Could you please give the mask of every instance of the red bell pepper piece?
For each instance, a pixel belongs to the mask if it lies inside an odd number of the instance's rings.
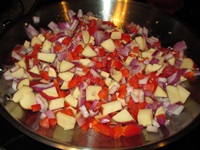
[[[81,130],[82,129],[86,131],[90,128],[94,128],[92,127],[96,125],[95,124],[99,123],[98,122],[95,118],[91,117],[92,118],[88,118],[85,123],[81,126]]]
[[[62,40],[62,44],[68,45],[71,41],[73,39],[71,37],[67,37]]]
[[[102,133],[100,134],[106,135],[112,137],[114,136],[114,129],[111,127],[105,124],[97,123],[93,125],[93,129],[97,132]]]
[[[119,93],[118,97],[121,98],[125,98],[127,90],[126,92],[126,88],[127,88],[126,84],[121,84],[119,88]]]
[[[53,127],[55,127],[57,124],[57,122],[56,118],[49,118],[49,125]]]
[[[39,123],[41,127],[49,129],[48,128],[50,127],[49,120],[49,119],[46,115],[46,117],[42,119]]]
[[[142,129],[141,126],[140,126],[136,124],[129,124],[125,126],[124,127],[124,136],[129,137],[141,134]]]
[[[47,82],[50,78],[48,74],[48,71],[41,70],[40,73],[41,78],[47,80]]]
[[[122,40],[126,41],[126,43],[130,42],[131,40],[131,38],[129,34],[122,33]]]
[[[136,73],[135,75],[134,75],[131,77],[130,78],[128,81],[128,82],[132,87],[133,85],[135,89],[138,89],[140,86],[139,82],[138,84],[139,78]]]
[[[112,67],[119,70],[123,68],[123,66],[124,66],[120,60],[116,60],[116,59],[112,61]]]
[[[121,124],[117,124],[114,128],[113,126],[114,133],[113,137],[116,139],[117,139],[124,135],[124,130]]]
[[[31,108],[33,112],[36,112],[41,110],[41,105],[39,104],[33,104],[35,105],[31,105]]]
[[[126,79],[130,77],[130,72],[127,68],[123,68],[122,70],[121,68],[121,72],[123,76],[123,77],[127,78]]]
[[[65,114],[73,117],[74,117],[74,113],[73,113],[72,109],[68,108],[66,109],[61,110],[59,111]]]
[[[71,79],[68,83],[68,86],[70,89],[75,87],[80,83],[81,77],[79,76],[75,76],[77,77],[73,77],[72,80]]]

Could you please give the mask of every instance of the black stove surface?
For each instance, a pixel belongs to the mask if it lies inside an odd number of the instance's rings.
[[[55,148],[49,146],[39,142],[24,134],[9,123],[0,115],[0,150],[15,150],[13,149],[25,150],[29,149],[30,150],[36,149],[47,150],[55,150]],[[0,33],[7,27],[19,18],[29,13],[33,10],[38,8],[48,3],[59,1],[60,0],[25,0],[27,1],[19,0],[8,0],[3,4],[1,4],[0,8]],[[172,15],[187,25],[195,32],[200,36],[200,10],[197,3],[199,1],[194,1],[184,0],[184,5],[180,9],[174,12],[170,15]],[[199,139],[198,137],[200,134],[200,127],[197,127],[188,134],[174,142],[163,147],[156,149],[159,150],[172,150],[176,149],[187,150],[195,150],[200,149]],[[145,3],[147,2],[144,0],[136,0]]]

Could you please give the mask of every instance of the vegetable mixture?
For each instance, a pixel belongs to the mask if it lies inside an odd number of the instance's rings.
[[[184,104],[190,95],[190,90],[189,92],[182,82],[193,78],[198,74],[198,69],[193,60],[185,56],[184,52],[187,48],[185,41],[180,41],[171,47],[163,47],[158,38],[148,35],[148,30],[132,22],[125,25],[123,29],[117,27],[112,21],[104,21],[100,18],[95,17],[91,11],[84,15],[80,8],[77,13],[71,10],[67,11],[71,21],[67,22],[63,21],[57,23],[53,21],[49,23],[47,28],[41,28],[38,30],[32,25],[28,23],[25,27],[26,31],[30,39],[25,40],[23,44],[16,45],[12,52],[12,56],[15,61],[15,65],[3,74],[5,80],[11,80],[14,92],[11,100],[20,104],[23,109],[29,110],[35,112],[41,111],[39,126],[47,129],[54,126],[59,125],[65,130],[69,130],[73,129],[77,126],[86,131],[93,130],[102,134],[115,138],[119,138],[123,136],[129,137],[140,134],[144,128],[149,132],[158,132],[160,127],[168,125],[170,121],[167,116],[178,115],[184,110]]]

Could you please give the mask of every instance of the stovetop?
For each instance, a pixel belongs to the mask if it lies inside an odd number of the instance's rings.
[[[49,146],[39,142],[24,134],[20,131],[10,124],[0,115],[0,150],[6,149],[7,150],[19,149],[20,150],[25,150],[29,149],[30,150],[34,149],[49,150],[55,150],[55,148]],[[3,4],[1,5],[0,14],[0,35],[4,29],[21,17],[40,7],[46,5],[44,4],[55,2],[60,0],[8,0]],[[184,0],[184,5],[177,11],[172,13],[173,16],[178,19],[184,23],[194,31],[198,35],[200,35],[200,9],[199,9],[196,1]],[[176,141],[166,146],[156,149],[159,150],[179,149],[186,150],[193,149],[191,150],[200,149],[199,141],[198,137],[200,134],[200,127],[197,127],[188,134]],[[146,0],[138,0],[138,1],[146,3]]]

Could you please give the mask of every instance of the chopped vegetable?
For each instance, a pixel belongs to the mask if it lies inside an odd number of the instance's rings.
[[[72,11],[68,11],[71,17],[71,22],[59,22],[57,23],[52,21],[48,24],[48,28],[41,28],[40,32],[35,29],[33,25],[29,24],[25,28],[30,39],[25,39],[24,45],[17,45],[13,49],[12,56],[16,61],[15,65],[3,74],[4,78],[13,82],[12,87],[15,91],[12,100],[20,105],[25,109],[35,112],[41,111],[41,118],[39,125],[47,129],[59,125],[65,130],[69,130],[77,126],[86,131],[90,129],[113,138],[128,137],[140,134],[144,128],[149,132],[158,132],[160,126],[164,126],[168,124],[168,116],[173,115],[179,115],[184,109],[184,104],[190,95],[190,91],[184,86],[183,81],[189,81],[199,74],[198,69],[192,59],[185,56],[184,52],[187,48],[186,41],[179,41],[172,47],[163,47],[158,38],[152,36],[148,37],[148,31],[145,27],[141,27],[132,22],[125,25],[125,30],[119,28],[110,21],[104,21],[99,18],[95,18],[92,13],[85,15],[78,13]]]

